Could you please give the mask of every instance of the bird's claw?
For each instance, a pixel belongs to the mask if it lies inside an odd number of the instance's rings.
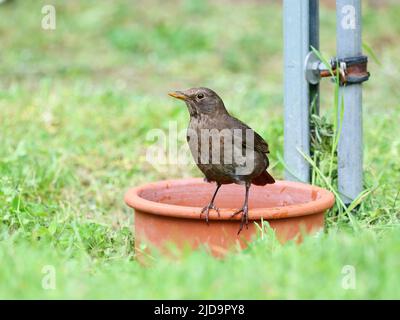
[[[245,225],[246,225],[246,229],[248,229],[248,206],[246,205],[245,204],[242,208],[232,214],[231,217],[232,218],[238,214],[242,213],[241,220],[240,228],[239,229],[237,235],[239,235],[242,230],[244,226]]]
[[[214,204],[210,204],[206,206],[201,210],[200,217],[200,219],[205,212],[205,219],[207,224],[209,224],[209,213],[210,209],[212,209],[216,211],[218,215],[218,217],[220,217],[220,213],[219,208],[217,208]]]

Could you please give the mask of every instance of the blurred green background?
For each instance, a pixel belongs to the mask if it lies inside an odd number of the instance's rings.
[[[155,180],[201,175],[194,166],[155,168],[146,161],[147,133],[154,128],[168,129],[169,121],[177,121],[179,130],[187,127],[188,117],[186,108],[166,95],[170,90],[199,86],[211,87],[221,95],[230,111],[261,134],[270,143],[272,171],[277,178],[283,178],[283,164],[279,161],[283,145],[283,93],[282,10],[280,1],[207,1],[193,0],[171,1],[69,1],[13,0],[0,4],[0,298],[366,298],[400,298],[399,277],[400,144],[399,66],[400,62],[400,4],[393,1],[363,1],[363,39],[367,48],[372,48],[375,56],[371,57],[369,67],[372,77],[364,86],[365,186],[374,190],[363,200],[357,215],[336,217],[334,211],[328,214],[326,232],[309,238],[301,246],[277,244],[272,234],[258,239],[244,252],[233,253],[224,260],[215,260],[204,251],[184,253],[177,261],[155,255],[152,268],[141,267],[135,260],[132,212],[123,204],[123,195],[128,187]],[[327,57],[335,56],[335,20],[334,1],[321,1],[321,53]],[[326,79],[321,88],[321,113],[328,121],[332,120],[333,85]],[[49,4],[56,6],[56,30],[42,30],[42,6]],[[57,283],[55,290],[42,289],[43,266],[55,266]],[[348,291],[341,284],[345,265],[355,266],[358,284]]]

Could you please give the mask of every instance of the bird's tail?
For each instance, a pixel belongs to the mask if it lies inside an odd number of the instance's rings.
[[[267,184],[271,184],[275,183],[275,179],[266,171],[265,171],[257,177],[252,180],[252,183],[259,186],[263,186]]]

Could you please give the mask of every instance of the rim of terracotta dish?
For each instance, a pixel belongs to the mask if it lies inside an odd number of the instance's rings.
[[[159,189],[172,188],[176,186],[191,184],[205,184],[202,178],[190,178],[188,179],[166,180],[150,183],[129,189],[126,193],[124,199],[127,205],[137,210],[157,215],[167,216],[181,218],[196,219],[200,219],[200,213],[201,207],[193,207],[168,204],[148,200],[140,196],[142,191],[152,189]],[[292,217],[308,215],[320,213],[332,207],[335,201],[334,195],[328,190],[315,186],[298,182],[278,180],[275,184],[293,187],[297,189],[318,192],[320,198],[308,202],[285,206],[278,207],[260,208],[249,209],[249,220],[272,219],[288,218]],[[240,214],[232,219],[231,214],[238,208],[220,208],[220,217],[215,214],[210,214],[210,220],[240,220]]]

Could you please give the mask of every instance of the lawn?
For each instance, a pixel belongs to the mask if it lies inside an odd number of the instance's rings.
[[[274,1],[93,1],[52,1],[57,11],[57,30],[41,29],[42,7],[50,1],[14,0],[0,6],[0,298],[250,298],[259,299],[282,298],[391,298],[400,298],[400,196],[399,192],[400,170],[400,92],[398,88],[400,67],[400,5],[381,6],[378,10],[365,5],[363,9],[363,33],[365,45],[373,49],[376,59],[370,59],[371,80],[364,84],[364,154],[365,188],[370,191],[362,200],[357,211],[340,213],[335,209],[328,212],[325,232],[306,238],[303,244],[279,244],[268,228],[244,252],[232,252],[224,260],[212,258],[205,250],[179,253],[179,259],[163,257],[154,251],[151,265],[145,268],[135,260],[132,211],[123,203],[123,194],[129,187],[150,181],[201,175],[194,165],[182,166],[166,165],[155,167],[146,160],[146,149],[152,144],[147,133],[156,128],[167,130],[171,122],[178,124],[178,129],[186,128],[188,120],[187,108],[165,95],[172,89],[205,86],[213,88],[221,95],[232,113],[250,125],[270,143],[272,175],[283,179],[283,126],[282,27],[280,2]],[[335,11],[321,7],[321,53],[327,57],[335,55]],[[334,85],[325,79],[321,91],[321,114],[329,124],[334,116],[332,108]],[[49,286],[47,281],[53,273],[56,281]]]

